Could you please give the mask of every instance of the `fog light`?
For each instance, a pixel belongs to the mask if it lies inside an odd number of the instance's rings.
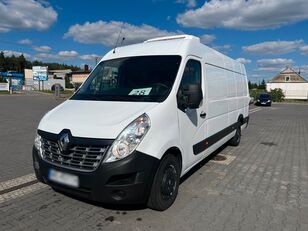
[[[38,161],[34,161],[34,166],[35,170],[39,170],[40,167]]]
[[[126,193],[122,190],[115,190],[117,191],[113,191],[112,194],[112,198],[117,201],[123,200],[126,195]]]

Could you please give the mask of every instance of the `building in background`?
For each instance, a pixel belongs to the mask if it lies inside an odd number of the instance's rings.
[[[282,89],[286,99],[303,99],[307,100],[308,98],[308,81],[297,72],[292,69],[293,68],[287,67],[266,84],[266,90],[269,91],[278,88]]]
[[[56,84],[60,84],[63,89],[65,89],[66,88],[65,83],[66,78],[70,78],[68,79],[71,80],[71,76],[72,70],[69,69],[65,70],[48,70],[48,80],[46,81],[41,81],[39,84],[39,81],[33,80],[33,73],[32,69],[26,69],[24,70],[25,76],[25,84],[24,89],[27,90],[40,90],[38,89],[45,90],[53,90]]]
[[[85,64],[85,65],[82,66],[84,69],[80,71],[76,71],[72,72],[71,77],[71,81],[75,87],[76,88],[78,88],[86,79],[90,73],[91,71],[89,70],[89,66]]]

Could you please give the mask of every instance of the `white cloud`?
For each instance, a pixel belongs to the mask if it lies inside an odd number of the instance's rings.
[[[284,54],[288,53],[293,52],[297,49],[303,44],[303,40],[297,40],[293,41],[272,41],[264,42],[248,46],[245,46],[241,48],[246,52],[253,54],[269,54],[271,55]]]
[[[35,59],[42,60],[62,61],[65,60],[76,58],[78,56],[78,52],[74,51],[60,51],[56,54],[46,53],[39,53],[35,55]]]
[[[210,28],[226,28],[246,30],[254,30],[276,28],[289,24],[301,21],[308,19],[308,4],[307,0],[228,0],[213,0],[209,1],[205,1],[204,5],[197,9],[189,10],[177,16],[177,22],[182,25],[187,27]]]
[[[303,45],[305,46],[300,47],[300,51],[302,55],[308,55],[308,45]]]
[[[246,64],[250,64],[252,61],[250,59],[242,58],[237,58],[236,60],[241,63],[245,65]]]
[[[32,43],[33,42],[29,39],[21,39],[23,40],[19,40],[18,43],[22,45],[31,45]]]
[[[42,52],[49,52],[52,48],[48,46],[33,46],[33,48],[35,51]]]
[[[141,42],[150,38],[157,37],[174,35],[176,33],[169,32],[165,30],[161,30],[152,26],[144,24],[138,26],[127,23],[116,21],[105,22],[101,20],[93,23],[87,22],[82,25],[77,24],[70,27],[67,33],[65,33],[64,38],[72,37],[76,41],[87,44],[102,44],[109,47],[113,47],[117,40],[119,33],[122,27],[122,32],[120,38],[125,37],[124,43],[125,45],[130,44]]]
[[[216,37],[215,35],[205,34],[201,36],[200,37],[201,42],[205,44],[209,44],[213,42],[216,38]]]
[[[0,50],[0,52],[3,52],[5,57],[9,57],[13,55],[16,56],[24,55],[25,58],[29,58],[32,56],[26,53],[17,51],[9,50]]]
[[[87,55],[82,55],[78,57],[82,60],[89,61],[95,61],[96,59],[100,60],[102,57],[102,56],[95,54],[85,54]]]
[[[44,30],[49,28],[57,19],[57,12],[48,4],[44,3],[40,1],[28,0],[27,1],[23,0],[0,0],[0,32],[6,32],[10,31],[14,29],[29,29]]]
[[[78,52],[74,51],[60,51],[59,53],[58,51],[58,56],[62,58],[74,58],[78,56]]]
[[[280,71],[287,66],[292,66],[294,63],[295,62],[291,59],[277,58],[275,59],[263,59],[257,60],[257,66],[259,71],[275,72],[279,72]]]
[[[187,6],[185,7],[192,8],[196,7],[197,3],[196,0],[176,0],[176,3],[184,4]]]
[[[58,55],[54,54],[46,53],[40,53],[36,55],[35,54],[35,59],[42,60],[58,60],[60,59]]]

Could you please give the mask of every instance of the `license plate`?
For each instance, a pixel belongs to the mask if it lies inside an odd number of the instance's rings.
[[[264,102],[260,103],[263,104],[267,104]]]
[[[66,173],[54,170],[55,169],[50,169],[49,172],[48,176],[49,180],[54,181],[54,182],[69,186],[74,187],[78,187],[79,185],[79,180],[78,176],[71,174]]]

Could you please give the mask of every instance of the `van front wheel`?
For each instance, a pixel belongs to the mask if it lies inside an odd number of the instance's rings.
[[[236,132],[234,136],[229,142],[230,145],[233,146],[238,146],[240,144],[241,138],[241,126],[238,126],[238,129],[237,127]]]
[[[171,154],[167,154],[162,160],[155,175],[150,194],[148,202],[148,207],[155,210],[163,211],[170,207],[174,202],[177,196],[179,186],[180,176],[180,166],[178,158]]]

